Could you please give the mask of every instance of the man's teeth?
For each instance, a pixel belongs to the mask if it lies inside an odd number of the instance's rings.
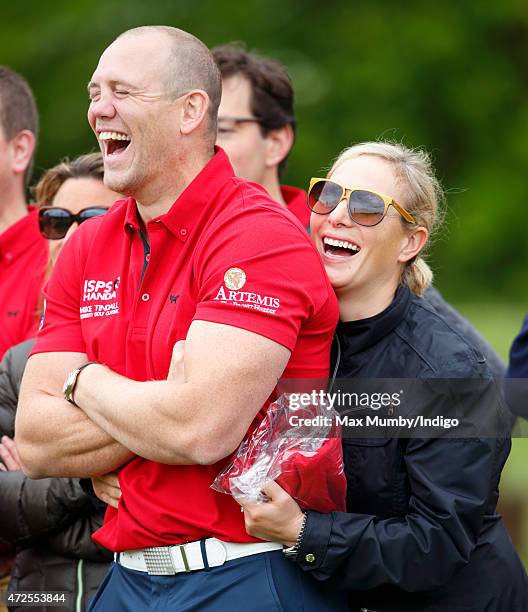
[[[343,241],[325,237],[324,240],[324,244],[331,246],[337,247],[344,248],[354,251],[359,251],[360,247],[353,243],[347,241]]]
[[[129,141],[131,140],[129,136],[125,134],[116,132],[104,131],[106,132],[100,132],[99,137],[100,140],[118,140]]]

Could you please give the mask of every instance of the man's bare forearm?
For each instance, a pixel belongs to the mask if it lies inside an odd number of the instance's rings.
[[[194,464],[200,462],[198,448],[201,429],[204,429],[199,399],[196,393],[182,385],[177,385],[169,381],[158,381],[138,382],[119,375],[105,366],[97,364],[88,368],[81,374],[75,394],[76,401],[88,417],[110,436],[131,449],[136,454],[148,459],[164,463],[179,464]],[[177,388],[178,392],[173,394],[171,402],[167,401],[170,391],[169,387]]]
[[[25,422],[20,423],[17,415],[16,439],[25,472],[32,478],[53,477],[88,477],[113,471],[131,459],[135,455],[114,439],[92,421],[80,410],[63,399],[52,396],[45,393],[41,393],[31,399],[34,423],[38,423],[38,427],[27,427]],[[18,435],[19,429],[23,434]]]
[[[100,364],[90,365],[80,373],[75,391],[75,400],[87,416],[111,436],[136,454],[147,459],[169,464],[210,464],[221,460],[237,448],[259,410],[271,393],[288,362],[290,352],[285,347],[257,334],[231,326],[200,321],[194,321],[188,331],[184,356],[184,380],[135,381],[125,377]]]

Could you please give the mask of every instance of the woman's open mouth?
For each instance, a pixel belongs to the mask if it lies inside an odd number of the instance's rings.
[[[340,240],[328,237],[323,237],[323,243],[324,253],[336,257],[347,258],[352,257],[358,253],[361,249],[361,247],[355,243],[345,240]]]

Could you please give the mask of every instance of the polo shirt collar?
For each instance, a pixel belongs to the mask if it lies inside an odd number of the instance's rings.
[[[0,260],[6,260],[8,263],[30,248],[38,241],[43,240],[38,227],[38,213],[36,208],[32,206],[28,206],[28,214],[15,223],[0,235]]]
[[[139,231],[140,227],[137,208],[134,198],[130,197],[126,199],[126,210],[125,214],[124,225],[125,229],[131,229]]]
[[[203,213],[204,206],[212,206],[214,197],[230,178],[234,178],[234,171],[225,152],[220,147],[215,147],[215,154],[201,171],[186,188],[167,213],[159,217],[160,221],[181,240],[185,240],[191,232]]]
[[[178,239],[185,242],[202,215],[205,206],[211,206],[215,196],[221,188],[225,185],[226,181],[235,176],[234,171],[225,152],[219,147],[215,146],[215,154],[177,199],[168,212],[148,222],[162,222]],[[138,231],[140,228],[136,203],[133,198],[128,198],[124,223],[126,227],[132,227]]]
[[[294,187],[283,185],[281,187],[281,193],[288,210],[307,228],[309,228],[311,211],[308,205],[307,194],[304,190]]]

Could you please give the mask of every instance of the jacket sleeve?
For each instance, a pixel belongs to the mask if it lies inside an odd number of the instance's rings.
[[[96,543],[91,536],[94,532],[102,526],[104,518],[104,509],[107,505],[101,502],[100,505],[93,506],[93,510],[86,514],[78,517],[73,523],[60,532],[48,536],[41,541],[41,545],[51,552],[63,556],[68,556],[95,562],[108,562],[112,560],[113,556],[112,552]]]
[[[30,339],[13,347],[6,352],[0,364],[0,435],[14,436],[14,429],[15,417],[21,380],[28,357],[30,351],[34,344],[34,339]]]
[[[509,363],[504,384],[505,399],[508,405],[514,414],[528,418],[528,315],[524,320],[523,326],[519,334],[515,339],[510,350]]]
[[[476,348],[483,354],[489,367],[495,378],[503,378],[505,371],[505,365],[502,359],[480,333],[476,329],[473,325],[456,310],[445,300],[436,287],[430,286],[425,293],[424,297],[428,303],[432,305],[435,309],[453,329],[457,331],[471,343]]]
[[[50,478],[38,480],[33,480],[25,476],[22,471],[0,472],[0,493],[2,516],[0,523],[0,541],[22,544],[26,544],[47,534],[62,530],[80,518],[93,511],[93,501],[82,490],[77,479],[65,478]]]
[[[298,565],[317,580],[326,582],[334,588],[360,590],[371,589],[384,584],[396,585],[407,591],[426,591],[447,583],[457,570],[467,563],[475,546],[482,522],[491,481],[495,470],[497,440],[457,439],[411,439],[408,443],[405,459],[411,492],[408,511],[404,517],[382,518],[370,515],[336,512],[330,514],[308,513],[305,531],[297,558]]]
[[[12,378],[12,351],[10,350],[5,355],[0,364],[0,436],[7,435],[10,437],[14,437],[14,425],[18,394],[18,388]]]

